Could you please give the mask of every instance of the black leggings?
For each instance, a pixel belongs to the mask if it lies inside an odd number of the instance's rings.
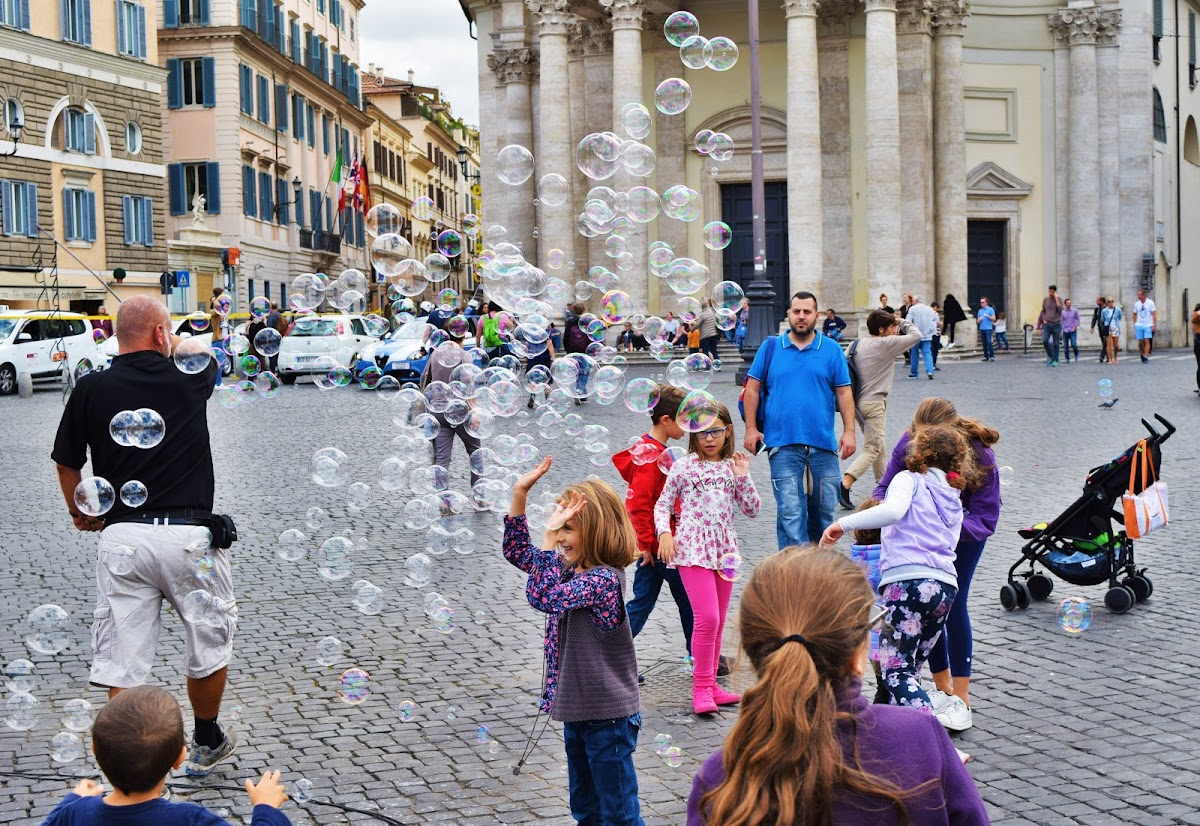
[[[1200,390],[1200,333],[1193,333],[1193,349],[1197,362],[1197,370],[1196,377],[1197,389]]]

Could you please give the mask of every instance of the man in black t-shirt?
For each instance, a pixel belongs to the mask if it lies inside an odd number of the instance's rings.
[[[185,630],[188,692],[195,716],[195,729],[186,770],[191,776],[203,776],[232,754],[236,740],[217,723],[237,616],[227,551],[211,546],[210,524],[214,499],[214,472],[206,414],[219,369],[212,359],[200,373],[183,373],[169,356],[181,340],[171,334],[171,320],[164,305],[145,295],[124,300],[115,318],[120,350],[109,369],[81,377],[64,410],[52,453],[62,491],[75,526],[82,531],[101,531],[97,568],[97,606],[94,614],[91,683],[108,688],[110,696],[149,680],[160,628],[161,600],[166,599],[181,617]],[[92,476],[106,480],[116,495],[110,509],[93,517],[81,511],[75,493],[90,452]],[[136,410],[142,422],[161,417],[161,427],[146,433],[112,428],[113,418]],[[135,498],[129,494],[134,487],[144,492]]]

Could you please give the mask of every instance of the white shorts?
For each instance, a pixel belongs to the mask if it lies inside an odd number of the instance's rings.
[[[186,645],[186,671],[189,678],[205,678],[225,667],[231,659],[233,633],[236,627],[237,611],[227,551],[209,547],[211,535],[205,526],[117,523],[101,532],[97,562],[97,599],[92,630],[93,661],[89,680],[97,686],[127,688],[146,683],[153,667],[161,625],[161,610],[163,598],[172,606],[182,622]],[[196,590],[206,591],[212,598],[202,617],[196,621],[187,620],[181,611],[186,595]],[[203,578],[197,576],[197,561],[208,556],[214,564],[201,568]]]

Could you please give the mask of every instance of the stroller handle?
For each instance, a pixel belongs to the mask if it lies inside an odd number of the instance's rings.
[[[1175,426],[1161,415],[1156,413],[1153,417],[1166,428],[1166,434],[1160,434],[1144,417],[1141,422],[1145,428],[1149,431],[1153,440],[1160,444],[1168,439],[1176,430]]]

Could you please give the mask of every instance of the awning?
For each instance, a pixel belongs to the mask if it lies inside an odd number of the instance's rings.
[[[0,301],[36,301],[43,298],[50,298],[55,295],[55,291],[51,289],[44,289],[40,287],[18,286],[6,286],[0,285]],[[58,298],[63,301],[84,300],[86,291],[82,288],[66,288],[60,287],[57,291]]]

